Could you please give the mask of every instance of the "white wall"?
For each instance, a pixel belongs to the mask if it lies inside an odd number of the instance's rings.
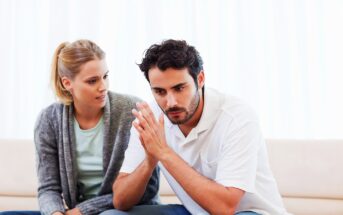
[[[185,39],[199,50],[205,62],[206,85],[215,87],[222,91],[242,98],[253,106],[260,118],[262,129],[267,138],[343,138],[343,104],[343,53],[343,12],[343,0],[287,0],[149,0],[124,0],[120,1],[90,0],[0,0],[0,76],[2,81],[0,87],[0,111],[1,115],[0,138],[32,138],[34,122],[40,110],[55,100],[49,87],[49,67],[53,51],[59,43],[84,38],[94,40],[105,50],[110,71],[110,88],[115,91],[137,95],[148,100],[152,98],[147,84],[135,63],[140,62],[144,50],[154,43],[158,43],[167,38]]]

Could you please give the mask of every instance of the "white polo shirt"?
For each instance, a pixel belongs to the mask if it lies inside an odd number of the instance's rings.
[[[263,215],[281,215],[288,214],[285,210],[268,162],[268,158],[264,140],[261,134],[257,118],[252,110],[238,99],[233,97],[226,96],[212,89],[205,88],[205,100],[203,112],[200,120],[197,126],[193,128],[186,138],[177,125],[172,124],[166,116],[164,118],[167,143],[171,148],[193,168],[204,176],[224,186],[242,189],[245,193],[240,202],[236,211],[254,211]],[[145,158],[145,152],[139,141],[138,134],[132,127],[130,140],[128,148],[125,153],[125,158],[122,166],[120,172],[129,173],[133,172]],[[159,165],[168,182],[182,203],[193,215],[209,214],[195,202],[192,199],[183,189],[159,161]],[[151,107],[157,119],[162,112],[156,102],[152,102]]]

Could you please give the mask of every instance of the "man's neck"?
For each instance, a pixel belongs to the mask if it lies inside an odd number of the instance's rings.
[[[196,127],[200,120],[203,112],[204,104],[204,99],[203,90],[200,96],[200,99],[198,107],[196,111],[192,117],[186,123],[179,125],[179,127],[181,131],[184,135],[186,138],[188,135],[194,127]]]

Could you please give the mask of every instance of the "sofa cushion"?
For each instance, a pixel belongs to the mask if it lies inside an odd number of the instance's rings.
[[[343,171],[341,171],[343,164],[343,159],[341,155],[343,151],[343,141],[333,140],[267,140],[267,150],[268,148],[271,167],[278,185],[286,207],[289,212],[299,215],[339,215],[343,214]],[[0,182],[0,210],[38,210],[38,205],[36,197],[37,193],[37,179],[35,169],[35,157],[34,144],[32,140],[0,140],[0,167],[2,175]],[[175,195],[162,175],[160,191],[162,202],[167,203],[181,203]]]
[[[338,199],[343,200],[343,173],[342,169],[343,163],[343,142],[334,140],[268,140],[267,143],[271,167],[279,187],[281,193],[283,197],[310,198],[321,198]]]
[[[35,148],[32,140],[6,140],[2,139],[0,142],[0,165],[1,175],[7,177],[1,177],[0,186],[0,210],[38,210],[37,191],[37,181],[35,163]]]
[[[298,198],[284,197],[283,200],[288,211],[293,213],[295,215],[342,215],[343,213],[343,200],[326,199],[314,198]]]
[[[35,164],[35,149],[34,144],[32,140],[16,140],[1,140],[0,142],[1,146],[0,155],[1,160],[0,165],[2,176],[7,176],[1,178],[0,189],[0,196],[5,195],[10,195],[27,197],[31,197],[36,196],[37,190],[37,180]]]

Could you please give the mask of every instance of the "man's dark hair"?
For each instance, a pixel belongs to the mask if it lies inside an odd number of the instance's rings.
[[[180,69],[187,68],[197,87],[197,76],[203,68],[203,62],[200,56],[198,51],[192,46],[188,45],[185,40],[174,40],[170,39],[163,41],[160,45],[156,44],[151,46],[145,51],[145,55],[142,60],[142,63],[138,65],[140,69],[144,74],[147,80],[150,82],[148,73],[150,69],[156,66],[162,71],[164,71],[169,68]]]

